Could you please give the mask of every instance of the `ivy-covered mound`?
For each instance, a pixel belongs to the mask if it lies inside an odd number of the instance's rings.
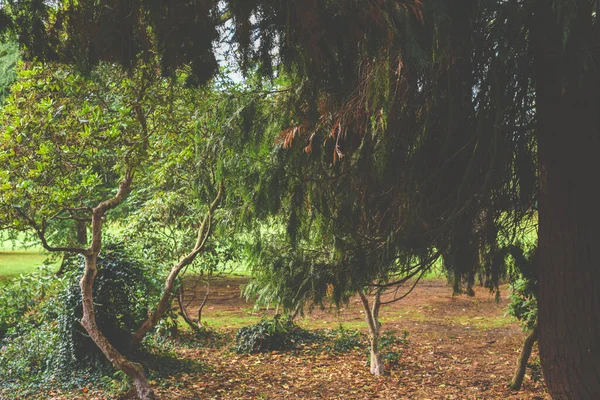
[[[294,348],[299,343],[313,339],[312,334],[296,325],[292,320],[276,315],[272,320],[265,319],[254,325],[241,328],[236,334],[235,343],[235,351],[239,353],[246,353],[248,354],[278,350],[286,350]]]
[[[4,301],[0,304],[0,315],[11,315],[12,325],[0,338],[0,379],[3,389],[15,389],[10,393],[0,391],[0,396],[14,396],[18,397],[40,392],[40,388],[61,387],[71,387],[90,383],[95,380],[105,382],[115,371],[81,326],[82,306],[79,282],[84,266],[82,259],[72,258],[68,274],[58,280],[47,273],[22,278],[1,289],[3,298],[19,298],[36,299],[22,302],[23,306],[15,310],[15,304]],[[120,244],[107,242],[98,263],[98,273],[94,285],[95,310],[98,326],[115,347],[126,354],[131,354],[132,350],[129,345],[131,334],[147,316],[148,310],[154,303],[160,288],[158,281],[149,278],[148,268]],[[41,293],[32,297],[31,293]]]

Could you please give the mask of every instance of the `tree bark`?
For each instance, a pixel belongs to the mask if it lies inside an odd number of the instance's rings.
[[[83,246],[87,245],[88,240],[87,233],[87,226],[86,221],[81,219],[77,219],[76,221],[77,239],[78,244]]]
[[[133,177],[132,172],[128,171],[122,181],[115,197],[101,203],[92,210],[92,239],[91,246],[84,251],[85,261],[85,270],[80,282],[80,287],[82,292],[83,314],[81,323],[91,338],[115,368],[122,370],[134,383],[138,397],[142,400],[155,400],[154,392],[148,382],[141,365],[130,361],[114,348],[97,326],[95,315],[93,297],[93,285],[97,272],[97,260],[102,244],[102,226],[105,213],[123,202],[128,195]]]
[[[88,238],[87,237],[87,228],[86,221],[82,219],[75,219],[76,225],[77,243],[83,247],[87,245]],[[67,263],[68,253],[63,253],[62,261],[58,270],[55,275],[58,277],[63,277]]]
[[[365,312],[365,316],[369,329],[370,351],[370,371],[372,375],[383,376],[385,373],[385,369],[379,350],[379,337],[381,325],[378,318],[378,315],[381,304],[380,299],[380,292],[377,291],[374,297],[372,308],[370,307],[369,302],[365,294],[361,290],[359,293]]]
[[[513,390],[520,390],[522,383],[526,370],[528,360],[531,354],[532,349],[534,344],[538,338],[538,327],[537,322],[533,328],[528,334],[525,340],[519,356],[513,377],[509,386]]]
[[[210,281],[206,280],[206,292],[202,302],[199,307],[198,310],[197,317],[198,315],[197,323],[199,328],[202,328],[202,313],[203,309],[207,302],[208,298],[210,294]]]
[[[225,186],[221,183],[216,197],[210,207],[198,231],[196,242],[192,251],[179,261],[171,270],[166,280],[163,292],[155,311],[151,313],[134,334],[132,338],[132,345],[137,346],[147,334],[155,327],[157,323],[166,313],[171,303],[173,287],[176,279],[182,269],[192,263],[196,256],[202,251],[211,231],[212,217],[223,194]]]
[[[538,117],[539,155],[539,260],[539,343],[541,363],[549,392],[553,399],[600,399],[600,208],[597,203],[598,159],[600,152],[600,133],[598,116],[600,109],[600,82],[597,65],[600,60],[597,43],[599,38],[592,21],[590,2],[574,1],[574,8],[566,11],[576,13],[568,35],[568,42],[564,44],[564,28],[551,2],[539,0],[536,6],[532,31],[536,85],[536,104]],[[594,62],[593,66],[582,67],[585,61]]]
[[[135,385],[137,396],[142,400],[153,400],[155,397],[152,389],[148,382],[143,369],[141,365],[128,360],[117,350],[113,347],[99,329],[96,323],[93,301],[93,284],[97,271],[96,265],[98,253],[87,255],[85,259],[85,271],[80,283],[82,293],[83,307],[83,316],[81,323],[91,338],[115,368],[125,372]]]
[[[186,323],[196,332],[202,332],[201,316],[202,310],[208,298],[209,294],[209,287],[207,283],[207,291],[205,296],[199,308],[198,313],[198,320],[194,321],[187,310],[184,299],[184,295],[185,291],[183,285],[179,287],[177,299],[181,315]]]

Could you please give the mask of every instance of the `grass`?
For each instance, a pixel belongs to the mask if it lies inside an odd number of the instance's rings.
[[[18,251],[12,251],[0,252],[0,280],[10,279],[20,275],[29,273],[36,272],[38,267],[42,265],[47,258],[47,256],[36,250],[20,250]]]
[[[256,315],[240,316],[237,311],[227,312],[223,311],[214,313],[209,316],[203,317],[202,321],[208,324],[209,327],[216,329],[238,329],[246,326],[255,324],[261,321],[262,317]]]
[[[47,254],[43,253],[41,248],[36,246],[31,243],[26,241],[24,235],[18,235],[14,242],[0,236],[0,281],[14,278],[22,274],[36,272],[38,267],[44,264],[44,261],[48,258]],[[57,263],[53,263],[54,267],[58,268]]]

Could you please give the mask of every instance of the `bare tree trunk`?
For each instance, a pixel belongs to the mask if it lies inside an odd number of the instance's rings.
[[[75,220],[76,224],[77,242],[80,245],[84,247],[86,246],[88,241],[87,234],[87,227],[85,219],[79,218]],[[55,275],[58,277],[60,277],[64,275],[67,262],[68,254],[69,253],[65,252],[62,259],[61,264],[58,270]]]
[[[142,400],[155,400],[154,392],[148,382],[141,365],[130,361],[114,348],[97,326],[95,315],[93,297],[93,286],[97,271],[97,260],[102,244],[102,226],[105,213],[123,202],[130,192],[130,187],[133,177],[132,172],[128,171],[120,184],[118,192],[112,199],[102,202],[92,210],[92,244],[85,252],[85,270],[80,282],[80,286],[82,294],[83,312],[81,323],[91,338],[115,368],[122,369],[134,383],[138,397]]]
[[[87,228],[86,221],[83,219],[78,219],[76,220],[77,240],[78,244],[83,245],[83,246],[87,245],[88,240],[87,233]]]
[[[205,306],[207,301],[210,294],[210,282],[206,280],[206,293],[201,304],[200,305],[198,311],[198,318],[197,323],[200,329],[201,327],[202,329],[202,313],[203,309]]]
[[[184,302],[184,290],[183,285],[181,285],[178,290],[178,294],[177,299],[180,311],[180,315],[182,316],[184,320],[192,329],[197,331],[198,327],[194,322],[188,312]]]
[[[369,306],[369,302],[365,294],[361,290],[359,292],[365,312],[365,316],[369,329],[370,351],[370,373],[379,376],[383,376],[385,373],[384,365],[379,352],[379,337],[381,325],[378,319],[378,315],[381,304],[380,299],[380,293],[378,290],[374,296],[372,308]]]
[[[198,320],[194,321],[187,310],[184,299],[184,295],[185,291],[183,285],[179,287],[177,299],[180,311],[180,315],[184,318],[184,320],[193,330],[197,332],[201,332],[203,328],[201,321],[202,310],[206,303],[209,296],[210,290],[210,285],[207,281],[207,290],[202,302],[199,308],[198,313]]]
[[[178,275],[182,269],[192,263],[195,258],[202,250],[210,234],[213,214],[224,191],[224,186],[221,182],[217,196],[211,204],[207,213],[199,229],[196,242],[192,251],[188,254],[177,264],[172,268],[166,280],[163,292],[160,300],[154,312],[150,314],[147,318],[134,334],[132,340],[132,345],[137,346],[145,336],[148,333],[155,327],[157,323],[165,314],[171,303],[173,286]]]
[[[551,1],[536,1],[532,23],[538,128],[539,180],[539,277],[538,314],[540,359],[549,393],[553,399],[577,400],[600,399],[600,245],[600,211],[597,194],[598,153],[600,149],[600,72],[598,68],[587,68],[579,56],[583,53],[592,66],[600,64],[600,49],[594,45],[589,51],[584,43],[597,43],[600,38],[600,25],[594,20],[592,2],[573,0],[571,26],[566,43],[565,27],[560,21],[560,12]]]
[[[509,386],[513,390],[518,391],[521,387],[524,376],[526,371],[527,363],[531,353],[534,344],[537,340],[538,336],[538,327],[537,321],[533,328],[528,334],[524,342],[522,349],[518,358],[517,363],[515,370],[514,375]]]

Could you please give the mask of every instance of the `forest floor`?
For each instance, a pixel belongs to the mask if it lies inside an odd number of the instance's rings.
[[[212,281],[210,295],[203,311],[203,320],[210,326],[205,336],[195,336],[183,329],[177,338],[166,340],[159,355],[145,362],[150,380],[159,399],[402,399],[428,400],[449,399],[549,399],[541,376],[537,347],[533,352],[521,390],[517,393],[507,388],[525,335],[514,319],[506,315],[508,286],[501,287],[501,295],[498,301],[486,289],[477,287],[475,297],[452,296],[452,290],[443,279],[430,279],[419,283],[410,295],[396,303],[382,307],[380,314],[383,325],[382,329],[402,338],[408,332],[406,340],[397,341],[388,349],[400,356],[396,363],[386,363],[387,375],[382,377],[371,376],[368,369],[366,326],[360,300],[355,297],[339,311],[317,309],[299,320],[298,324],[321,339],[302,343],[293,350],[248,355],[236,353],[233,349],[237,329],[273,315],[275,310],[256,310],[239,295],[247,277],[226,276]],[[96,389],[84,387],[76,391],[47,393],[44,399],[111,399],[116,397]],[[186,282],[186,297],[191,315],[195,315],[206,288],[189,278]],[[131,390],[119,399],[136,399]],[[337,339],[341,348],[332,345]]]
[[[407,298],[381,309],[383,330],[393,330],[399,336],[408,330],[408,338],[396,349],[400,355],[399,363],[387,366],[388,376],[380,377],[371,376],[367,365],[366,345],[341,352],[333,352],[330,347],[317,344],[300,346],[294,351],[244,355],[232,351],[234,329],[255,322],[272,311],[256,311],[240,297],[240,288],[247,278],[219,278],[212,283],[210,296],[204,310],[204,317],[208,323],[218,321],[213,339],[201,345],[191,342],[186,345],[173,347],[177,358],[196,361],[199,367],[180,372],[170,378],[151,381],[161,399],[451,399],[549,399],[541,377],[537,348],[532,356],[533,369],[528,368],[522,389],[516,393],[507,388],[524,336],[518,324],[506,314],[508,287],[502,287],[499,301],[484,288],[477,288],[475,297],[452,296],[452,291],[443,280],[428,280],[420,283]],[[339,311],[317,309],[299,321],[301,326],[312,331],[324,332],[340,328],[366,330],[360,300],[352,298],[348,305]],[[192,299],[193,283],[188,281],[188,298],[193,316],[205,291],[201,285],[196,287],[196,297]]]

